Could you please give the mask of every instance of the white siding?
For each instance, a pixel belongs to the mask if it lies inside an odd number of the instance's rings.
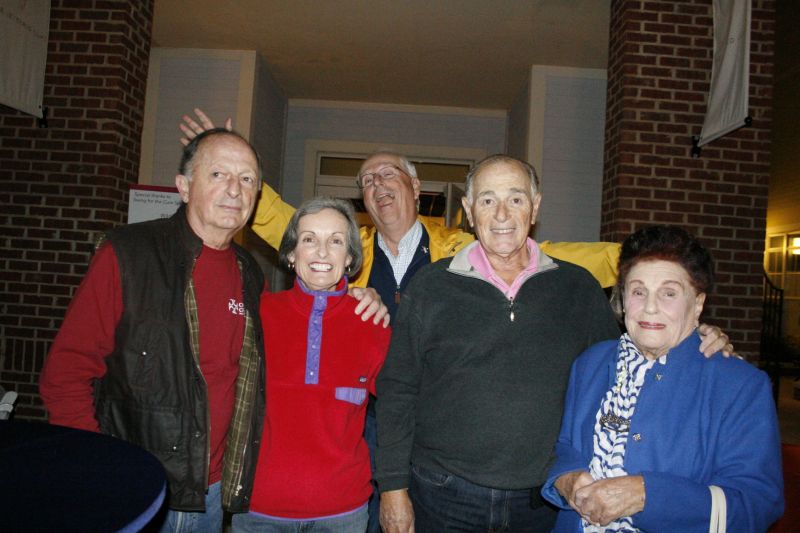
[[[605,118],[606,83],[604,71],[547,67],[540,71],[535,67],[532,72],[534,77],[539,76],[539,80],[533,85],[541,90],[532,94],[531,106],[538,109],[532,114],[542,123],[533,125],[539,131],[531,137],[541,140],[539,146],[533,146],[531,158],[539,161],[543,195],[535,236],[540,240],[571,241],[595,241],[599,240],[602,191]]]
[[[264,177],[267,183],[276,190],[280,190],[280,183],[282,174],[284,141],[288,102],[282,90],[272,76],[266,63],[259,58],[256,63],[255,87],[250,131],[251,131],[250,141],[259,153],[262,163]],[[261,266],[269,283],[270,288],[277,290],[289,287],[286,273],[278,267],[278,253],[250,230],[246,234],[245,245]]]
[[[214,55],[203,56],[204,50],[166,49],[152,49],[152,63],[148,85],[146,122],[143,136],[142,163],[139,183],[168,186],[174,186],[174,178],[177,172],[181,153],[179,122],[182,115],[192,113],[193,107],[199,107],[221,125],[225,118],[232,117],[236,127],[245,137],[249,137],[249,124],[241,124],[244,119],[237,114],[242,88],[242,69],[247,69],[254,59],[255,52],[234,52],[225,53],[208,51]],[[245,81],[252,80],[252,74],[248,74]]]
[[[281,88],[273,78],[265,62],[259,58],[257,65],[255,89],[250,140],[261,156],[265,179],[274,189],[279,190],[282,172],[285,131],[288,102]]]

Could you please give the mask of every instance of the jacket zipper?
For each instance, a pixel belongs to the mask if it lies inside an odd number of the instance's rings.
[[[233,475],[233,480],[232,487],[234,496],[239,498],[243,487],[241,483],[242,478],[245,467],[245,458],[248,452],[249,435],[251,433],[256,402],[256,398],[259,393],[259,387],[258,383],[260,382],[259,367],[262,363],[261,356],[256,346],[252,349],[256,354],[250,353],[250,359],[256,357],[255,384],[252,388],[251,396],[248,398],[251,412],[246,424],[246,430],[243,436],[243,443],[240,461],[240,467]],[[265,413],[266,411],[266,390],[265,392]],[[266,373],[266,363],[264,360],[264,369]],[[244,288],[242,297],[245,302]],[[245,333],[247,330],[247,324],[245,324]],[[257,337],[254,331],[252,336]],[[266,376],[264,376],[264,383],[266,380]],[[232,501],[227,504],[232,504]]]
[[[200,375],[206,391],[206,407],[205,411],[206,425],[205,445],[206,455],[206,461],[204,474],[205,478],[206,490],[208,489],[208,478],[210,467],[210,407],[208,404],[208,386],[200,368],[199,363],[196,363],[196,368]]]
[[[245,467],[245,459],[248,449],[249,438],[252,428],[252,420],[253,416],[251,413],[250,420],[246,425],[246,430],[242,438],[243,438],[244,442],[240,459],[241,463],[241,467],[234,473],[233,480],[233,487],[234,495],[238,498],[243,488],[241,481]],[[255,385],[249,399],[251,407],[254,411],[256,401],[255,397],[258,393],[258,387]],[[258,380],[258,371],[256,371],[256,380]]]
[[[210,409],[208,397],[208,386],[201,369],[198,355],[192,350],[193,361],[194,361],[196,370],[205,389],[206,398],[205,413],[205,429],[206,433],[205,438],[205,451],[206,459],[204,473],[204,481],[206,492],[208,489],[208,480],[210,468]],[[196,264],[197,258],[195,256],[189,276],[189,282],[191,282],[191,277]],[[199,329],[197,332],[197,344],[199,347]]]
[[[245,458],[247,454],[249,440],[249,436],[252,430],[252,425],[253,415],[252,412],[246,425],[246,430],[243,436],[243,446],[240,460],[241,465],[237,472],[234,472],[233,481],[233,489],[235,497],[239,497],[242,489],[241,481],[245,467]],[[251,397],[249,399],[250,409],[255,410],[256,400],[256,396],[259,388],[258,383],[260,377],[258,369],[260,362],[256,362],[256,386],[252,387]],[[255,358],[261,358],[260,354],[256,353]],[[253,349],[257,352],[257,348]],[[265,405],[265,413],[266,411],[266,403]],[[267,381],[265,376],[264,381]]]

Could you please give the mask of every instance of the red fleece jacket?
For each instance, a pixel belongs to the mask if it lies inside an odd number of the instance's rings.
[[[261,310],[267,362],[267,409],[251,504],[251,511],[278,517],[301,519],[323,517],[351,511],[366,503],[372,491],[370,483],[370,463],[368,449],[362,435],[368,394],[375,392],[375,379],[384,361],[390,337],[390,330],[361,320],[354,312],[357,301],[347,295],[329,297],[322,321],[322,337],[317,384],[305,384],[308,326],[314,298],[296,286],[289,291],[262,295]]]

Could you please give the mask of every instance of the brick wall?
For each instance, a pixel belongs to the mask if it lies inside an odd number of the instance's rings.
[[[19,418],[44,418],[44,412],[36,390],[43,359],[66,311],[67,306],[88,265],[94,237],[104,230],[125,221],[128,185],[137,182],[141,134],[154,0],[131,2],[124,0],[52,0],[49,43],[43,103],[49,110],[47,129],[37,128],[36,118],[0,105],[0,233],[3,252],[0,265],[0,384],[20,392],[15,415]]]
[[[712,251],[716,261],[717,284],[707,303],[704,319],[730,333],[738,352],[757,359],[761,322],[762,270],[769,174],[775,2],[770,0],[753,0],[750,69],[750,114],[754,123],[703,147],[701,157],[691,158],[691,136],[701,133],[711,73],[713,42],[712,0],[648,1],[612,0],[611,10],[602,239],[621,240],[637,228],[654,223],[678,224],[695,233]]]

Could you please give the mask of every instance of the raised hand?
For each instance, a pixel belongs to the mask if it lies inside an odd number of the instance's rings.
[[[194,108],[193,111],[199,121],[199,125],[190,115],[182,115],[182,123],[179,123],[179,127],[184,135],[179,141],[185,146],[197,135],[204,131],[215,128],[214,124],[210,119],[200,108]],[[225,128],[232,131],[232,119],[228,118],[225,122]]]

